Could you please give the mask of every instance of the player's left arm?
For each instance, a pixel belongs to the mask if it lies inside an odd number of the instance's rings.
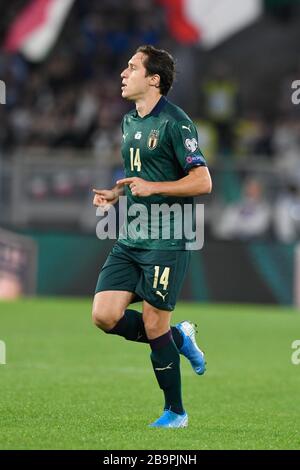
[[[158,182],[147,181],[138,177],[129,177],[118,181],[117,184],[124,184],[129,185],[133,196],[145,197],[155,195],[159,195],[180,197],[197,196],[210,193],[212,189],[212,181],[207,167],[199,166],[190,169],[188,175],[176,181]]]
[[[208,168],[205,166],[198,166],[190,168],[188,175],[176,181],[164,182],[158,182],[154,183],[153,194],[160,194],[166,196],[188,197],[189,196],[198,196],[211,193],[212,189],[212,182],[210,174]]]

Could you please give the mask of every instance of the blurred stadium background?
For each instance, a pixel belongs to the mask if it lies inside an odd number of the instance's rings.
[[[221,427],[219,435],[213,434],[219,423],[209,421],[209,412],[214,413],[213,405],[205,411],[210,427],[210,446],[227,448],[243,446],[248,448],[261,447],[300,446],[299,436],[288,432],[299,412],[291,411],[293,381],[287,372],[291,341],[299,336],[299,322],[290,306],[300,307],[300,254],[297,248],[300,236],[300,106],[292,103],[293,82],[300,79],[300,0],[29,0],[0,0],[0,83],[0,299],[18,299],[24,296],[55,297],[51,300],[7,302],[0,303],[0,339],[20,342],[20,351],[11,351],[10,359],[22,363],[22,344],[29,355],[28,369],[35,363],[36,346],[41,350],[39,374],[50,361],[67,380],[66,393],[75,393],[71,383],[76,367],[69,368],[68,357],[63,358],[65,341],[78,363],[90,364],[78,372],[77,396],[73,396],[74,404],[81,401],[89,379],[97,367],[95,357],[98,332],[93,332],[94,351],[89,350],[90,325],[86,321],[91,300],[59,300],[59,296],[87,296],[91,299],[99,270],[114,241],[98,241],[95,232],[97,218],[93,207],[91,188],[110,187],[122,173],[120,117],[132,107],[120,98],[120,73],[137,46],[148,43],[170,50],[176,58],[178,73],[170,98],[187,112],[199,126],[199,142],[210,168],[214,184],[213,194],[199,200],[205,204],[205,250],[193,253],[190,270],[183,289],[182,300],[203,303],[237,303],[234,312],[243,310],[242,304],[276,304],[281,306],[272,317],[270,307],[249,309],[243,314],[247,326],[225,306],[223,321],[218,316],[222,307],[208,307],[211,316],[204,313],[203,326],[208,328],[207,348],[225,371],[229,363],[212,348],[219,342],[229,355],[238,383],[245,373],[243,361],[235,365],[235,356],[248,347],[248,366],[254,351],[268,358],[268,364],[261,364],[245,382],[249,388],[235,388],[235,399],[247,395],[249,407],[264,378],[284,377],[271,399],[265,389],[266,407],[258,419],[260,428],[242,429],[230,439],[223,437],[233,429]],[[42,436],[46,447],[60,446],[43,422],[30,433],[18,434],[20,411],[17,407],[14,411],[14,424],[3,448],[31,446]],[[273,433],[266,442],[260,432],[263,428],[262,415],[275,428],[283,427],[279,417],[272,423],[272,409],[283,396],[288,400],[281,415],[286,427],[285,439]],[[114,421],[101,442],[79,440],[70,423],[69,431],[74,446],[86,447],[118,448],[118,439],[108,441],[119,423]],[[50,387],[56,383],[36,375],[34,396],[41,415],[45,416],[40,391],[51,401],[56,394]],[[7,372],[7,394],[13,387],[16,401],[22,396],[28,405],[23,412],[32,419],[30,412],[31,392],[18,389],[15,370]],[[204,385],[204,392],[219,400],[224,378],[221,373],[216,383]],[[134,446],[162,446],[160,440],[149,442],[137,434]],[[282,363],[271,353],[281,341],[286,354]],[[197,304],[178,307],[197,320]],[[68,326],[74,310],[80,319],[79,326]],[[79,344],[84,337],[86,347],[75,351],[72,338]],[[193,448],[200,446],[196,439],[182,444]],[[123,354],[130,354],[130,345],[122,343]],[[252,418],[240,408],[241,417],[248,422]],[[181,441],[163,443],[180,449]],[[220,322],[221,330],[215,333],[213,322]],[[51,425],[51,405],[45,414]],[[71,447],[70,441],[61,440],[61,446]],[[269,342],[265,349],[259,347],[267,337]],[[78,405],[81,419],[86,410]],[[119,412],[124,404],[118,395]],[[233,329],[238,334],[231,344]],[[143,406],[137,394],[136,406]],[[229,418],[224,410],[223,423]],[[103,390],[112,385],[106,381]],[[216,365],[211,377],[218,373]],[[60,337],[62,327],[66,336]]]

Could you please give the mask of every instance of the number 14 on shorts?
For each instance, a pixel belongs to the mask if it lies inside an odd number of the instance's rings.
[[[167,290],[169,281],[170,267],[161,268],[160,266],[155,266],[154,269],[154,275],[153,288],[158,288],[158,284],[163,286],[163,290]]]

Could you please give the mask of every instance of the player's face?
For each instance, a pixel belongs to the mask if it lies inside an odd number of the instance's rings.
[[[140,98],[146,95],[150,87],[151,79],[150,75],[146,77],[146,70],[143,63],[145,56],[142,52],[138,52],[130,59],[128,63],[128,67],[121,73],[122,83],[122,97],[131,100],[135,101]]]

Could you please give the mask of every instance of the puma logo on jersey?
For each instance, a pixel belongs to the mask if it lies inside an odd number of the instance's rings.
[[[187,129],[190,133],[191,131],[190,126],[188,126],[182,125],[182,129]]]
[[[167,296],[168,292],[164,295],[159,291],[154,292],[161,297],[163,298],[163,301],[165,301],[165,297]]]
[[[173,362],[170,363],[170,364],[163,368],[155,368],[156,371],[162,371],[170,369],[172,369]]]

